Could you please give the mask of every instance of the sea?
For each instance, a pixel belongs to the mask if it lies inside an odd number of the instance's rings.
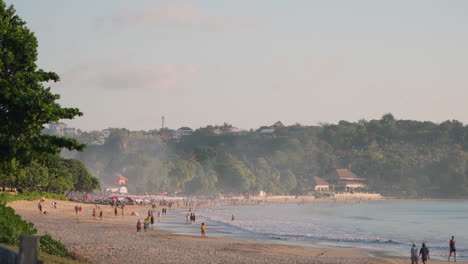
[[[230,238],[239,238],[255,242],[264,243],[307,246],[314,247],[355,248],[366,250],[370,255],[397,257],[408,257],[412,244],[416,243],[419,248],[424,241],[430,251],[431,259],[446,259],[449,253],[448,245],[452,235],[456,237],[457,260],[468,260],[468,201],[402,201],[335,202],[323,202],[299,204],[262,205],[242,206],[224,206],[193,209],[197,217],[195,224],[187,224],[185,220],[188,210],[171,210],[167,218],[158,223],[155,227],[173,231],[179,234],[199,235],[201,222],[207,224],[207,236]]]

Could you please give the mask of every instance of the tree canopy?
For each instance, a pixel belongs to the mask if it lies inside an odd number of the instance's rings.
[[[59,138],[41,134],[44,125],[62,119],[70,119],[83,114],[76,108],[63,108],[57,102],[60,96],[51,92],[50,88],[45,86],[49,81],[58,82],[60,77],[54,72],[47,72],[37,67],[36,62],[38,54],[37,50],[38,44],[37,40],[33,33],[26,27],[26,23],[16,15],[13,6],[7,7],[4,2],[0,0],[0,138],[0,161],[9,162],[14,159],[21,163],[27,163],[36,158],[40,158],[43,153],[56,154],[63,148],[82,150],[84,146],[74,140],[65,138]]]
[[[51,92],[50,87],[46,87],[49,82],[59,82],[59,76],[53,72],[48,72],[38,68],[36,64],[38,53],[38,42],[33,32],[28,29],[25,22],[15,14],[15,9],[11,6],[7,7],[4,2],[0,0],[0,186],[39,188],[44,188],[56,192],[63,192],[73,190],[89,190],[99,186],[97,179],[90,176],[86,168],[78,161],[61,159],[58,155],[63,148],[82,151],[85,146],[72,139],[41,134],[44,125],[64,119],[72,119],[83,114],[78,109],[62,107],[57,101],[60,96]]]

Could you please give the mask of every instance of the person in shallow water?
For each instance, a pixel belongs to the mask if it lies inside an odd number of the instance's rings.
[[[414,264],[418,264],[418,249],[415,243],[413,243],[413,245],[411,249],[411,263]]]
[[[450,258],[452,255],[453,252],[454,260],[456,263],[456,252],[455,241],[456,243],[454,236],[452,236],[451,240],[449,242],[449,249],[450,253],[449,251],[448,261],[450,261]]]
[[[419,253],[419,257],[420,255],[423,262],[423,264],[426,264],[426,262],[429,258],[430,260],[429,254],[429,250],[426,246],[425,243],[422,243],[422,246]]]

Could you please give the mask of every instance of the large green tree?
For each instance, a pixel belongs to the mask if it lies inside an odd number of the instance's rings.
[[[61,137],[55,137],[41,134],[44,125],[62,119],[70,119],[83,114],[76,108],[65,108],[56,103],[60,96],[51,92],[50,87],[46,87],[47,82],[59,82],[59,76],[53,72],[48,72],[38,68],[36,64],[38,53],[37,49],[38,43],[34,33],[27,28],[25,23],[20,17],[16,15],[13,6],[7,7],[4,2],[0,0],[0,161],[4,170],[9,169],[11,161],[15,160],[21,164],[25,164],[35,159],[40,159],[43,153],[57,154],[62,148],[81,150],[85,147],[74,140]]]

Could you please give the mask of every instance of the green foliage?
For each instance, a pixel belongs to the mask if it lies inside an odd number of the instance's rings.
[[[56,256],[58,256],[66,258],[71,258],[72,256],[69,252],[67,248],[61,242],[57,240],[55,240],[48,234],[47,234],[40,237],[40,250],[45,253]]]
[[[58,82],[60,77],[55,73],[43,71],[36,66],[38,42],[33,33],[26,27],[26,23],[17,16],[13,7],[7,7],[4,2],[0,0],[0,162],[0,187],[39,189],[44,189],[57,193],[74,190],[81,191],[87,191],[97,188],[99,184],[95,178],[91,177],[86,169],[80,162],[61,159],[56,155],[64,148],[71,150],[83,150],[85,146],[72,139],[41,134],[44,125],[64,119],[72,119],[83,114],[76,108],[63,108],[56,101],[61,97],[43,85],[51,81]]]
[[[4,2],[0,0],[0,114],[0,162],[8,162],[14,159],[21,163],[27,163],[35,159],[39,159],[43,153],[57,154],[62,148],[82,150],[84,146],[74,140],[43,135],[40,132],[44,125],[62,119],[71,119],[82,114],[77,108],[63,108],[56,102],[61,96],[51,93],[50,88],[45,88],[44,84],[50,81],[59,82],[58,74],[51,72],[47,72],[37,68],[36,62],[38,54],[37,49],[38,45],[36,37],[25,25],[26,23],[17,16],[13,7],[7,7]]]
[[[0,243],[3,243],[11,245],[18,245],[19,241],[21,235],[32,235],[37,232],[32,223],[22,220],[20,215],[17,215],[11,207],[7,207],[3,200],[0,203]]]
[[[33,235],[37,233],[37,231],[32,223],[22,220],[20,215],[16,214],[13,208],[6,206],[2,199],[0,203],[0,243],[4,243],[10,245],[18,246],[22,235]],[[71,258],[71,255],[63,244],[59,241],[55,240],[48,234],[40,237],[40,251],[48,254],[62,257]],[[41,195],[49,197],[54,197],[57,195],[49,195],[42,193]],[[40,193],[36,193],[31,196],[26,196],[28,199]]]
[[[67,200],[66,196],[62,194],[57,194],[53,193],[43,192],[34,191],[30,192],[26,190],[23,190],[22,193],[15,194],[4,192],[0,192],[0,202],[2,202],[6,203],[14,201],[23,200],[29,201],[38,200],[42,197],[48,199],[63,200]]]
[[[193,135],[184,137],[179,141],[163,140],[156,131],[144,132],[112,129],[111,139],[102,146],[97,146],[71,157],[80,158],[93,173],[103,179],[115,177],[115,173],[120,173],[129,178],[129,190],[138,192],[175,191],[180,189],[189,194],[212,194],[218,191],[229,192],[257,192],[261,190],[271,193],[300,193],[304,188],[303,180],[316,176],[324,176],[331,170],[337,168],[349,168],[361,177],[366,178],[372,190],[388,195],[419,197],[468,197],[468,169],[467,165],[468,137],[468,127],[457,121],[447,121],[440,124],[425,121],[399,120],[389,113],[378,120],[360,120],[356,122],[341,121],[337,124],[324,124],[320,126],[286,126],[279,124],[268,126],[276,129],[273,134],[262,134],[254,131],[240,135],[216,135],[210,132],[224,127],[209,126],[195,131]],[[169,133],[168,129],[159,133]]]

